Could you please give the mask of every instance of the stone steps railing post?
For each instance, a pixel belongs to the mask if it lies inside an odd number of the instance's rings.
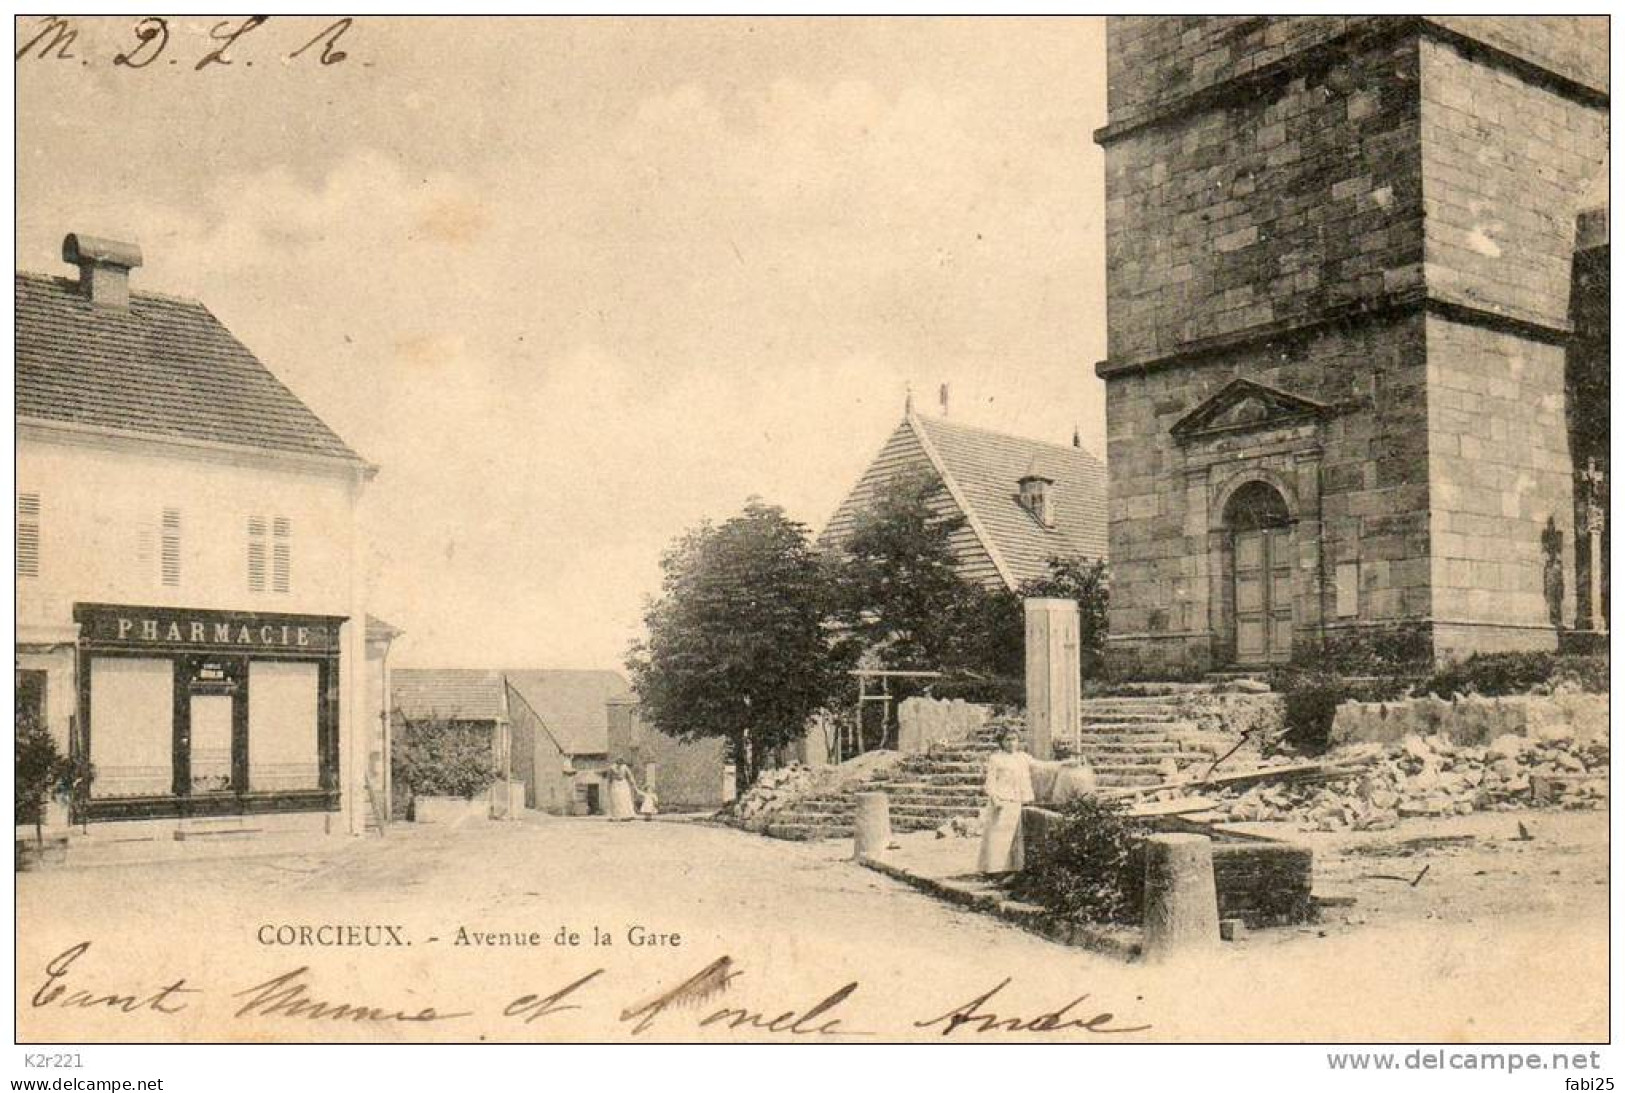
[[[1220,942],[1217,895],[1210,837],[1194,834],[1160,834],[1147,837],[1145,844],[1144,935],[1143,956],[1147,962],[1161,962],[1215,950]]]
[[[892,840],[888,795],[883,792],[862,792],[855,795],[856,805],[854,820],[854,859],[860,859],[876,856],[884,852]]]

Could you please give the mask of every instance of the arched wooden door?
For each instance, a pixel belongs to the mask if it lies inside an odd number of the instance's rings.
[[[1289,662],[1292,654],[1293,612],[1293,571],[1295,567],[1295,543],[1289,511],[1280,494],[1266,482],[1254,481],[1238,489],[1226,507],[1225,522],[1231,536],[1232,582],[1232,633],[1235,664],[1242,666],[1259,666]]]

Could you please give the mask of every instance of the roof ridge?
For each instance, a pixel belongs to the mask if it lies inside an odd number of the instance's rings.
[[[566,755],[571,754],[553,727],[543,715],[529,700],[521,690],[513,685],[504,674],[503,679],[504,690],[528,711],[559,752]]]
[[[999,576],[1010,589],[1016,587],[1017,583],[999,544],[986,526],[984,521],[931,438],[927,435],[921,417],[909,411],[906,421],[914,430],[927,457],[954,503],[964,516],[967,525],[980,543]]]
[[[209,310],[201,298],[145,289],[137,289],[131,288],[130,293],[131,300],[146,299],[155,299],[171,302],[195,305]],[[79,283],[71,277],[57,274],[49,274],[28,270],[14,270],[15,276],[38,281],[47,281],[71,289],[76,289]]]
[[[984,426],[970,424],[939,417],[927,417],[915,414],[913,419],[928,427],[944,427],[950,430],[978,433],[1002,439],[1051,448],[1081,456],[1098,462],[1101,458],[1087,448],[1067,443],[1060,443],[1002,431]]]

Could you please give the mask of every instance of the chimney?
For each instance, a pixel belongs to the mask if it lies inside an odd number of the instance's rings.
[[[70,233],[63,241],[63,260],[78,265],[81,274],[79,285],[82,294],[97,307],[121,311],[127,310],[129,305],[129,271],[142,265],[141,249],[135,244]]]
[[[1044,527],[1053,528],[1055,524],[1053,501],[1054,480],[1031,470],[1019,480],[1019,501]]]

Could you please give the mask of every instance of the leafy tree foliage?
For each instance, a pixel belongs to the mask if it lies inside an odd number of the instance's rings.
[[[906,472],[893,478],[859,515],[838,570],[838,616],[849,642],[873,653],[885,667],[941,670],[954,675],[1016,681],[1024,674],[1024,598],[1034,597],[1069,598],[1079,603],[1082,672],[1087,679],[1102,672],[1109,592],[1106,563],[1073,556],[1051,558],[1047,575],[1024,582],[1016,592],[988,589],[962,577],[952,539],[966,522],[948,503],[940,481],[929,472]]]
[[[1072,599],[1078,604],[1080,627],[1080,665],[1084,678],[1099,677],[1104,669],[1104,649],[1108,623],[1109,583],[1107,567],[1104,560],[1090,561],[1080,556],[1050,558],[1046,576],[1023,582],[1018,593],[1020,598],[1039,597]]]
[[[483,724],[473,724],[435,717],[417,719],[405,723],[391,750],[392,779],[396,785],[405,787],[413,799],[422,796],[442,796],[469,799],[490,788],[498,776],[490,728]]]
[[[1011,886],[1018,897],[1040,904],[1061,915],[1081,921],[1104,923],[1135,924],[1143,919],[1144,870],[1143,841],[1148,831],[1143,823],[1126,815],[1124,802],[1089,796],[1066,803],[1049,834],[1044,864],[1015,875]]]
[[[66,789],[74,771],[71,761],[62,754],[46,726],[19,706],[15,713],[14,762],[15,791],[14,808],[16,825],[35,824],[38,838],[47,798],[52,794]]]
[[[848,646],[870,652],[886,669],[951,670],[977,658],[972,650],[980,643],[968,619],[993,609],[960,574],[951,538],[965,525],[964,517],[952,511],[940,481],[927,471],[906,471],[892,478],[856,516],[855,525],[836,566],[836,615]]]
[[[772,753],[800,738],[810,717],[830,702],[843,681],[844,663],[832,648],[825,622],[828,605],[828,576],[804,526],[787,518],[781,509],[752,498],[742,514],[718,526],[703,524],[678,540],[662,559],[663,592],[645,608],[646,638],[632,646],[627,663],[646,720],[658,730],[677,739],[720,736],[730,741],[739,789],[743,792]]]

